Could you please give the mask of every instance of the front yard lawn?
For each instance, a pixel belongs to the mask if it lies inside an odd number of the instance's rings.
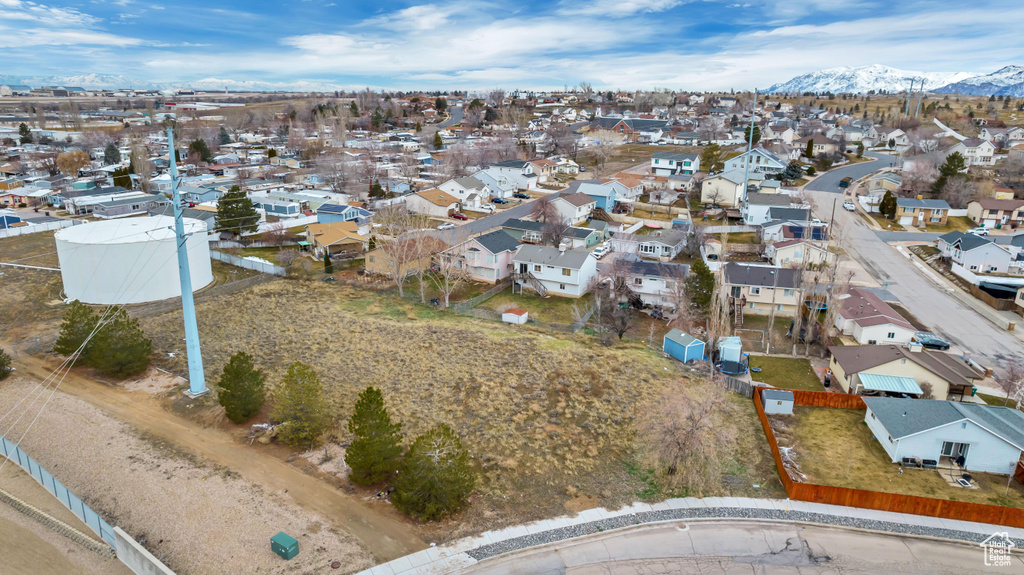
[[[948,484],[949,470],[905,469],[901,475],[898,471],[898,465],[893,464],[864,421],[865,410],[796,406],[793,417],[772,418],[775,428],[780,421],[784,427],[775,432],[780,445],[792,448],[791,454],[807,482],[833,486],[1012,507],[1024,508],[1024,489],[1019,482],[1013,481],[1006,496],[1007,477],[998,475],[978,473],[971,474],[979,489],[965,489]]]
[[[905,228],[900,224],[892,220],[886,219],[883,215],[875,213],[867,214],[861,213],[862,217],[873,220],[877,224],[884,230],[889,231],[905,231]]]
[[[966,216],[948,217],[945,225],[927,225],[927,231],[931,233],[946,233],[954,231],[958,231],[965,232],[970,229],[977,227],[975,223]]]
[[[750,367],[758,367],[763,370],[759,373],[751,373],[752,378],[779,388],[795,390],[824,391],[824,387],[807,359],[799,358],[758,356],[750,356]]]
[[[1007,400],[1005,396],[1001,396],[978,393],[977,396],[983,400],[987,405],[1001,406],[1005,406],[1016,409],[1017,407],[1017,402],[1012,399]]]

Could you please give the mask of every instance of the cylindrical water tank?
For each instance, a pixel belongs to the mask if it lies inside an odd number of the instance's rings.
[[[126,304],[156,301],[181,296],[173,218],[168,216],[116,219],[73,226],[59,230],[54,234],[66,297],[92,304]],[[213,278],[205,222],[184,217],[186,239],[192,288],[197,290],[213,282]]]

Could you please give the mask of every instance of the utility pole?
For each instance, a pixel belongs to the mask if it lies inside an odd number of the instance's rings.
[[[923,96],[923,92],[924,78],[921,78],[921,83],[918,92],[918,99],[917,106],[915,112],[914,117],[917,118],[919,114]]]
[[[766,332],[766,339],[765,354],[769,356],[770,352],[771,337],[773,332],[775,315],[776,301],[776,295],[778,284],[778,279],[780,268],[774,268],[769,271],[773,278],[773,283],[771,305],[768,326]]]
[[[182,204],[178,189],[179,183],[176,164],[176,152],[173,136],[173,127],[167,127],[167,133],[173,210],[182,305],[186,342],[186,352],[189,371],[189,391],[185,393],[192,398],[209,392],[205,382],[190,272],[182,212]]]
[[[910,81],[910,87],[907,93],[906,106],[904,112],[904,119],[908,119],[909,115],[910,98],[911,98],[914,90],[914,86],[915,80],[912,78]]]
[[[755,87],[750,121],[748,129],[748,144],[744,166],[744,175],[742,195],[740,200],[745,200],[747,195],[749,176],[749,168],[751,161],[751,156],[753,137],[754,117],[756,110],[757,96],[758,92]]]

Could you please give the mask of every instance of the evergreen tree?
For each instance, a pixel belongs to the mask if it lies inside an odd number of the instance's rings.
[[[86,343],[90,336],[96,328],[99,318],[93,310],[78,300],[74,300],[65,311],[57,340],[54,345],[54,351],[62,355],[69,357],[82,347],[82,350],[74,363],[86,363],[94,341]]]
[[[719,144],[710,144],[703,149],[700,160],[700,164],[709,174],[718,172],[724,169],[724,161]]]
[[[375,179],[372,183],[370,189],[369,193],[370,197],[378,198],[386,196],[385,191],[379,181]]]
[[[374,112],[371,118],[371,124],[373,128],[378,129],[380,128],[383,121],[383,117],[380,108],[377,108]]]
[[[2,349],[0,349],[0,381],[6,379],[12,371],[13,369],[11,366],[12,358]]]
[[[359,118],[360,116],[360,112],[354,100],[350,105],[350,111],[351,115],[355,118]]]
[[[117,146],[112,141],[104,148],[104,163],[108,165],[117,164],[121,162],[121,155]]]
[[[433,141],[433,145],[435,150],[439,150],[443,148],[444,144],[443,140],[439,132],[435,132]]]
[[[895,148],[896,144],[894,139],[890,138],[887,143],[889,149],[891,149]]]
[[[107,376],[123,379],[143,372],[148,368],[152,349],[152,342],[145,337],[137,319],[131,318],[124,309],[119,309],[103,326],[95,335],[87,358],[88,364]]]
[[[810,158],[814,157],[813,151],[814,147],[814,141],[812,137],[807,143],[804,153],[805,157]]]
[[[803,171],[800,163],[794,160],[790,162],[782,173],[782,179],[791,181],[802,177]]]
[[[883,214],[886,217],[891,219],[895,217],[897,206],[897,202],[896,198],[891,191],[886,191],[879,205],[879,212]]]
[[[188,148],[189,154],[196,153],[200,158],[202,162],[208,163],[212,162],[213,156],[204,139],[199,138],[191,142]]]
[[[225,128],[226,127],[221,126],[219,136],[220,145],[225,145],[231,143],[231,139],[230,135]]]
[[[386,409],[381,391],[373,387],[369,387],[360,393],[348,425],[348,430],[355,438],[346,450],[345,461],[352,470],[349,477],[354,483],[362,485],[372,485],[391,479],[400,466],[399,460],[401,456],[401,423],[393,423]]]
[[[761,136],[761,132],[759,126],[753,126],[753,130],[752,143],[751,140],[751,128],[749,124],[744,130],[744,142],[751,142],[751,146],[756,146],[759,141]]]
[[[422,130],[422,126],[420,122],[416,122],[415,127],[415,131],[417,132],[421,132]]]
[[[265,374],[254,366],[253,357],[244,352],[240,351],[234,354],[225,365],[218,383],[218,401],[224,407],[227,417],[234,423],[242,423],[257,413],[265,402]]]
[[[282,442],[293,447],[307,448],[314,444],[326,429],[330,421],[327,401],[324,395],[320,379],[312,367],[297,361],[290,365],[284,378],[275,395],[275,406],[271,416],[274,420],[282,422],[278,436]]]
[[[710,310],[715,284],[715,275],[701,258],[697,258],[691,267],[686,282],[686,291],[693,305],[705,316]]]
[[[937,194],[941,193],[947,181],[952,177],[957,177],[962,176],[967,169],[966,162],[963,156],[958,152],[953,152],[947,156],[944,162],[939,168],[939,176],[932,186],[932,191]]]
[[[862,158],[864,153],[865,148],[862,142],[858,142],[857,146],[857,150],[856,157],[858,158]]]
[[[392,500],[396,508],[412,516],[428,521],[441,519],[464,506],[475,485],[475,477],[469,463],[469,457],[457,435],[446,425],[442,424],[416,439],[404,458],[395,485]]]
[[[19,125],[20,144],[27,144],[33,142],[31,131],[25,122]]]
[[[445,99],[441,97],[437,97],[435,101],[435,108],[439,111],[445,111],[447,108],[447,103]]]
[[[258,230],[259,215],[252,202],[245,192],[241,190],[239,186],[235,185],[218,200],[215,229],[220,232],[227,232],[237,235],[250,232],[254,232]]]
[[[323,260],[324,266],[324,274],[334,274],[333,263],[331,259],[329,252],[325,248]]]

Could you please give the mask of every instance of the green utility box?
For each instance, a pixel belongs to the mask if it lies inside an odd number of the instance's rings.
[[[299,551],[299,545],[297,540],[283,532],[280,532],[271,538],[271,547],[272,551],[284,559],[289,560],[298,555]]]

